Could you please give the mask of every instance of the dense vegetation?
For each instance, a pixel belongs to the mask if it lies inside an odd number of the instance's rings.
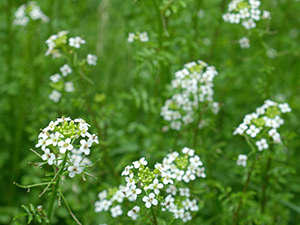
[[[185,219],[187,224],[300,224],[300,167],[299,139],[300,127],[299,117],[300,109],[300,63],[300,2],[295,0],[266,0],[234,1],[230,12],[230,0],[126,0],[122,1],[104,0],[38,0],[35,5],[23,0],[1,0],[0,27],[1,31],[0,66],[0,138],[1,142],[0,161],[1,174],[0,179],[0,224],[24,224],[33,219],[33,223],[68,224],[182,224]],[[162,212],[168,191],[161,188],[157,203],[146,204],[150,191],[143,191],[137,199],[141,212],[135,221],[126,213],[136,205],[122,198],[122,203],[113,202],[113,206],[122,204],[122,212],[116,208],[106,212],[98,205],[102,197],[108,198],[115,194],[120,184],[127,185],[121,174],[126,166],[133,165],[129,172],[135,174],[137,188],[149,187],[152,191],[155,176],[165,186],[163,169],[154,169],[164,159],[179,170],[198,171],[195,178],[190,177],[176,183],[180,188],[189,187],[191,198],[196,199],[191,214],[184,219],[169,212]],[[63,122],[57,123],[53,131],[62,132],[58,144],[50,148],[56,150],[53,162],[49,161],[38,136],[50,122],[65,117],[80,118],[90,124],[89,132],[98,136],[99,143],[87,144],[85,150],[81,149],[92,166],[84,169],[87,174],[82,177],[81,169],[75,171],[70,150],[61,150],[75,140],[76,135],[86,138],[85,142],[77,141],[78,148],[89,141],[82,133],[86,127],[81,119],[71,125]],[[255,10],[258,17],[253,28],[243,22],[249,17],[231,16],[225,13],[237,14],[248,8]],[[16,13],[21,4],[27,4],[28,23],[21,25],[16,22]],[[32,19],[29,12],[38,4],[45,16],[40,19]],[[205,172],[187,167],[198,158],[194,154],[200,156]],[[246,115],[253,113],[244,131],[236,130]],[[69,31],[56,38],[53,49],[46,41],[51,36],[62,31]],[[25,188],[29,185],[49,182],[53,179],[45,191],[47,185]],[[179,201],[183,194],[177,200],[178,208],[185,208]],[[72,72],[62,68],[65,64],[69,65]],[[179,152],[180,156],[171,159],[174,152]],[[260,114],[255,110],[263,105]],[[52,57],[59,52],[62,57]],[[13,220],[18,214],[23,217]],[[201,79],[208,74],[211,78]],[[38,162],[44,162],[43,166],[39,166]],[[143,156],[147,163],[142,160],[137,164]],[[71,41],[72,36],[79,39]]]

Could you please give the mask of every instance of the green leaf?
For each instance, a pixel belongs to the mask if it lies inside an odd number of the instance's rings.
[[[22,212],[20,213],[12,219],[15,220],[21,217],[27,216],[28,214],[29,213]]]
[[[36,210],[33,204],[30,203],[29,206],[32,213],[35,213],[36,211]]]
[[[41,217],[37,214],[35,215],[37,220],[38,220],[39,223],[42,223],[42,221]]]
[[[25,205],[21,205],[21,207],[25,209],[26,212],[30,215],[31,214],[29,208]]]
[[[279,201],[279,202],[287,207],[291,209],[299,214],[300,214],[300,206],[296,205],[293,203],[288,201],[282,200]]]
[[[31,213],[28,217],[28,224],[30,224],[31,223],[33,219],[33,215]]]

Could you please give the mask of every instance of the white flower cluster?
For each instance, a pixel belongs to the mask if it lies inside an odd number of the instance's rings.
[[[233,133],[235,136],[236,134],[243,135],[247,135],[252,138],[256,138],[256,145],[259,151],[269,148],[269,143],[281,143],[280,135],[277,130],[285,121],[281,118],[281,114],[291,112],[291,109],[287,103],[280,104],[270,100],[266,100],[262,106],[256,109],[256,112],[249,114],[245,116],[243,121],[236,129]]]
[[[161,109],[161,115],[166,121],[170,121],[170,125],[171,129],[177,130],[181,129],[182,124],[189,124],[194,122],[195,115],[204,105],[208,105],[215,114],[217,114],[219,110],[219,104],[213,101],[213,81],[214,77],[218,74],[214,66],[208,66],[208,64],[200,60],[196,62],[192,62],[185,64],[183,69],[176,72],[175,77],[171,82],[173,90],[177,93],[173,95],[171,99],[166,100],[165,105]]]
[[[191,212],[199,210],[196,199],[190,199],[191,196],[190,189],[185,187],[185,184],[197,178],[195,177],[206,177],[204,168],[199,156],[195,155],[194,150],[186,147],[182,151],[183,155],[182,156],[177,152],[173,152],[169,154],[164,158],[162,163],[156,163],[152,172],[150,170],[144,157],[130,165],[126,166],[121,175],[125,176],[126,186],[121,186],[112,193],[108,195],[106,190],[99,193],[99,201],[96,201],[95,206],[95,211],[98,212],[110,210],[113,217],[122,215],[123,211],[120,204],[126,198],[130,201],[135,203],[135,205],[127,214],[131,219],[136,220],[140,215],[140,209],[143,208],[159,207],[163,211],[168,211],[172,213],[176,219],[180,218],[184,223],[192,219]]]
[[[38,136],[39,140],[35,147],[38,148],[40,147],[44,153],[41,157],[45,161],[50,165],[60,165],[67,154],[68,154],[68,159],[66,163],[69,174],[71,178],[75,176],[75,174],[80,174],[83,170],[86,165],[90,165],[92,163],[84,156],[90,154],[90,148],[94,142],[95,143],[99,144],[98,138],[96,134],[90,134],[88,131],[90,125],[82,119],[75,119],[74,121],[69,118],[62,117],[57,119],[56,121],[51,121],[48,126],[44,128]]]
[[[243,154],[241,154],[238,156],[237,165],[242,165],[244,168],[247,164],[247,162],[248,158],[247,155]]]
[[[239,39],[239,43],[241,48],[243,49],[248,48],[250,48],[250,40],[246,37],[242,37],[244,38]]]
[[[61,31],[57,34],[51,35],[46,41],[48,48],[45,54],[47,56],[51,54],[53,55],[53,58],[58,58],[61,56],[60,51],[59,51],[62,46],[66,46],[67,44],[71,47],[79,49],[81,46],[81,44],[85,44],[86,42],[85,40],[80,37],[70,37],[69,40],[67,36],[69,32],[67,31]]]
[[[58,58],[62,56],[60,50],[66,51],[64,47],[71,48],[80,48],[81,44],[85,44],[87,42],[80,37],[72,37],[68,39],[67,35],[69,31],[62,31],[57,34],[51,35],[46,41],[48,49],[45,55],[47,56],[51,54],[53,55],[53,58]],[[48,97],[55,102],[59,102],[62,95],[62,91],[70,92],[74,92],[74,86],[72,81],[66,81],[67,76],[72,73],[72,68],[68,64],[64,64],[60,69],[61,74],[57,73],[51,76],[50,75],[51,85],[54,89]],[[86,58],[87,65],[92,65],[96,66],[98,59],[96,55],[88,54]]]
[[[256,22],[262,19],[271,19],[271,15],[270,12],[266,11],[261,12],[260,8],[259,7],[261,3],[259,0],[233,0],[229,3],[228,7],[228,11],[227,13],[223,15],[223,21],[228,22],[233,24],[237,24],[241,23],[241,24],[244,28],[248,30],[256,27]]]
[[[135,33],[129,33],[128,36],[127,40],[129,43],[133,43],[136,40],[140,40],[142,42],[148,42],[149,40],[147,32],[141,32],[143,33],[137,32]]]
[[[43,13],[40,7],[41,6],[38,6],[36,2],[31,1],[26,4],[21,5],[14,14],[16,18],[14,19],[13,24],[22,26],[26,26],[30,20],[30,18],[33,20],[39,20],[39,19],[46,23],[49,22],[49,18]]]
[[[62,96],[61,91],[72,92],[74,92],[74,85],[72,81],[66,81],[68,75],[72,73],[72,69],[68,64],[64,64],[60,69],[61,74],[57,73],[53,75],[50,76],[51,84],[50,84],[54,89],[49,96],[49,100],[50,99],[55,102],[59,102],[59,101],[61,97]]]

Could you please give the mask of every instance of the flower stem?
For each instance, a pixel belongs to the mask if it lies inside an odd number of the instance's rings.
[[[81,223],[76,217],[71,210],[71,209],[65,198],[63,194],[59,191],[59,193],[67,207],[68,210],[70,214],[76,222],[78,225],[83,225]]]
[[[248,188],[248,186],[250,182],[250,180],[253,170],[255,166],[256,161],[256,157],[255,157],[251,167],[248,173],[246,182],[243,189],[243,195],[245,194]],[[234,213],[233,218],[233,225],[237,225],[239,213],[240,209],[241,209],[243,196],[241,196],[237,209]]]
[[[152,217],[153,215],[153,221],[152,221],[154,225],[158,225],[156,215],[154,211],[154,209],[155,208],[151,207]]]
[[[66,152],[65,155],[65,157],[58,172],[57,171],[58,176],[57,174],[57,178],[52,194],[52,198],[51,198],[48,210],[48,215],[49,221],[51,221],[51,217],[53,209],[54,202],[55,200],[59,185],[63,171],[64,168],[68,157],[68,152]]]
[[[266,189],[269,183],[270,174],[268,173],[271,167],[272,161],[271,157],[270,159],[269,157],[268,159],[265,172],[264,177],[264,182],[262,187],[262,191],[261,208],[261,212],[263,213],[265,209],[265,206],[267,202],[266,191]],[[269,150],[272,151],[272,149],[273,145],[271,145]]]

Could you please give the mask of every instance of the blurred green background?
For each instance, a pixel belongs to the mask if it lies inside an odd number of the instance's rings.
[[[63,30],[69,31],[71,36],[80,36],[88,42],[80,48],[79,54],[84,56],[89,53],[98,55],[98,65],[92,68],[88,76],[94,81],[93,85],[85,83],[96,121],[102,132],[100,137],[107,144],[93,149],[90,158],[93,162],[106,156],[111,159],[97,164],[92,170],[97,180],[89,178],[87,182],[74,179],[74,183],[65,185],[67,196],[76,215],[85,224],[98,224],[107,217],[94,213],[94,203],[100,190],[119,184],[121,180],[119,175],[125,166],[142,156],[148,158],[152,165],[161,159],[171,148],[178,151],[184,146],[193,147],[200,152],[205,150],[204,165],[211,161],[207,173],[210,177],[209,182],[238,190],[242,189],[241,175],[236,167],[235,161],[238,154],[249,152],[248,148],[243,138],[231,135],[234,129],[242,120],[245,114],[251,113],[267,99],[288,102],[292,110],[281,129],[284,145],[284,163],[279,160],[277,167],[287,171],[273,178],[272,185],[279,184],[276,190],[289,195],[282,197],[281,207],[285,210],[286,219],[281,224],[300,224],[300,182],[299,175],[300,155],[299,151],[300,71],[300,2],[292,0],[267,0],[262,2],[261,8],[271,12],[272,18],[270,22],[260,21],[258,26],[263,29],[268,25],[272,34],[263,35],[261,40],[255,33],[248,32],[239,25],[232,25],[223,21],[222,16],[227,10],[228,0],[197,0],[175,1],[173,12],[165,17],[168,36],[165,31],[161,39],[159,35],[160,23],[154,3],[164,6],[168,1],[154,0],[150,1],[116,0],[41,0],[37,1],[43,11],[50,19],[49,23],[31,22],[25,27],[13,26],[14,13],[20,5],[27,2],[19,0],[1,0],[0,5],[0,38],[1,42],[0,55],[0,146],[0,224],[12,224],[12,219],[18,212],[22,211],[21,204],[44,204],[45,199],[36,197],[42,192],[40,188],[31,189],[30,193],[15,186],[13,182],[25,184],[40,182],[46,171],[27,164],[39,160],[30,150],[37,144],[39,129],[46,127],[50,121],[62,116],[80,117],[92,124],[92,117],[78,81],[74,81],[76,91],[68,95],[60,103],[53,103],[48,97],[51,91],[49,76],[58,72],[63,60],[43,56],[47,49],[45,41],[49,36]],[[221,103],[221,109],[218,115],[212,117],[210,127],[201,132],[201,146],[193,146],[188,130],[183,134],[183,138],[176,140],[176,132],[161,133],[164,122],[160,115],[160,109],[166,99],[170,97],[167,88],[176,71],[182,68],[183,64],[199,59],[216,67],[219,74],[214,81],[215,100]],[[217,188],[207,195],[204,208],[198,212],[196,221],[206,224],[226,224],[222,218],[223,211],[218,199],[213,199],[223,191]],[[145,44],[127,42],[128,32],[147,31],[150,41]],[[65,208],[61,207],[56,213],[56,224],[74,224]],[[242,36],[249,36],[251,49],[240,49],[238,41]],[[266,57],[266,51],[261,44],[262,39],[271,48],[278,52],[273,59]],[[97,132],[96,128],[92,126],[92,133]],[[220,215],[211,221],[213,215]]]

